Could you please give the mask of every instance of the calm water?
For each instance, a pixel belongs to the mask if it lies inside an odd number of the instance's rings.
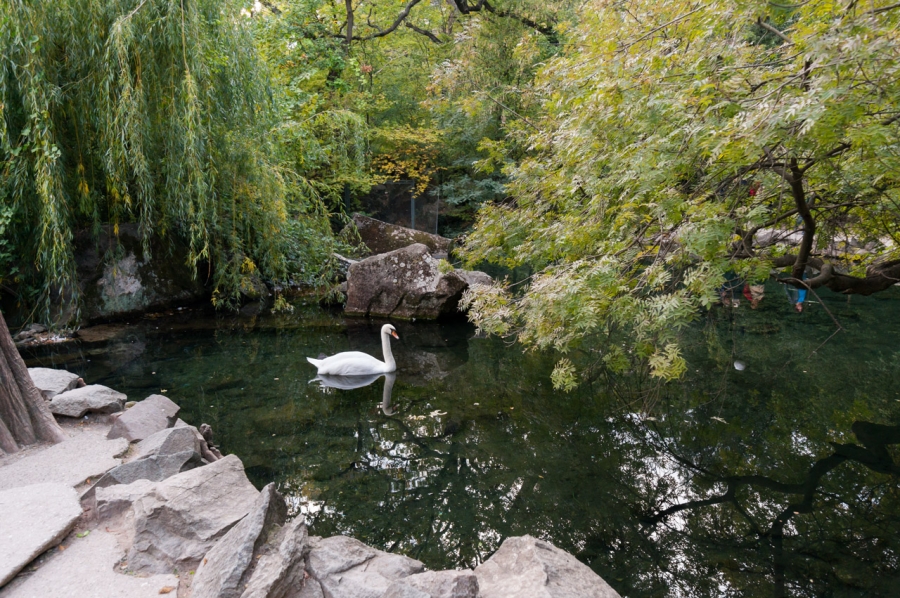
[[[395,323],[402,340],[393,342],[399,369],[386,405],[383,377],[363,389],[335,390],[308,383],[316,374],[304,357],[353,349],[380,354],[379,322],[343,319],[310,306],[292,315],[249,320],[186,312],[91,330],[84,341],[28,354],[29,365],[61,366],[138,398],[161,391],[180,403],[184,420],[212,425],[223,451],[239,455],[257,487],[274,480],[297,512],[306,512],[316,535],[348,534],[384,549],[409,554],[433,568],[472,567],[488,557],[507,535],[533,534],[571,551],[626,596],[897,596],[900,589],[900,292],[869,298],[826,296],[803,314],[792,314],[785,298],[772,288],[759,310],[717,307],[685,332],[684,347],[691,369],[681,382],[663,385],[648,377],[639,364],[615,375],[600,368],[603,347],[574,357],[587,369],[583,385],[569,394],[554,391],[549,382],[554,356],[526,353],[502,340],[478,338],[468,323]],[[825,342],[837,329],[825,306],[844,329]]]

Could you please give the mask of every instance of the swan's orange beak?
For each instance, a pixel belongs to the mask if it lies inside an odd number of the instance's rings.
[[[390,333],[392,337],[399,340],[399,337],[396,331],[392,330]]]

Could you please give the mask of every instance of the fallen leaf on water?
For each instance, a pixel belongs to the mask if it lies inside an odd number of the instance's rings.
[[[175,590],[177,588],[170,586],[165,586],[159,590],[159,594],[168,594]]]
[[[713,416],[710,418],[719,422],[727,424],[727,421],[720,417],[714,416]]]
[[[657,418],[650,416],[648,417],[644,417],[645,421],[657,421]]]

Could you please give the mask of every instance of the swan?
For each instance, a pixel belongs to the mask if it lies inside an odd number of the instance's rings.
[[[390,342],[390,336],[399,339],[394,326],[386,323],[381,329],[381,334],[384,362],[364,353],[356,351],[344,352],[322,359],[315,359],[307,357],[308,361],[317,368],[317,374],[322,375],[355,376],[368,376],[374,374],[382,374],[396,371],[396,364],[391,351]]]
[[[318,375],[309,383],[318,382],[320,387],[324,389],[332,389],[351,390],[367,386],[373,383],[383,375],[385,379],[383,389],[381,408],[385,415],[390,416],[395,413],[394,409],[391,404],[392,391],[396,378],[396,374],[392,372],[391,373],[356,376]]]

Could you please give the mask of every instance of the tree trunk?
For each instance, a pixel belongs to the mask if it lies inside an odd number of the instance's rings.
[[[17,452],[21,447],[38,442],[62,442],[66,437],[55,420],[41,393],[34,385],[24,363],[13,341],[2,314],[0,312],[0,454]]]

